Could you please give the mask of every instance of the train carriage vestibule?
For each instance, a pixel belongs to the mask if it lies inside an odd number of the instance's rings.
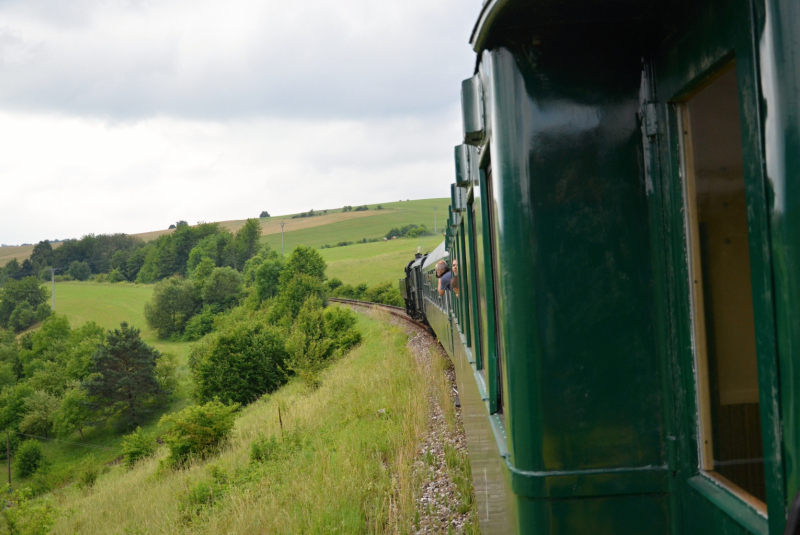
[[[701,467],[737,492],[745,492],[757,498],[763,507],[765,488],[752,291],[738,90],[735,67],[731,65],[712,82],[682,105],[685,192],[692,299],[701,453]]]

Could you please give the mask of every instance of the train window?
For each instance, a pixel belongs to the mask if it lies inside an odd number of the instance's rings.
[[[473,295],[472,302],[474,313],[474,319],[472,327],[473,339],[472,345],[477,368],[482,371],[485,368],[484,363],[484,357],[481,342],[481,293],[480,288],[481,282],[478,261],[480,257],[477,247],[479,240],[476,234],[478,227],[476,223],[476,213],[475,202],[468,204],[468,221],[470,229],[471,272],[471,276],[473,284]],[[477,190],[474,195],[477,197]],[[478,209],[477,214],[480,213]]]
[[[493,190],[493,176],[491,162],[490,160],[485,170],[487,218],[488,227],[489,249],[488,253],[491,260],[492,287],[494,300],[492,309],[496,357],[494,382],[496,387],[497,412],[503,413],[502,359],[502,347],[500,338],[501,330],[498,311],[499,302],[499,288],[497,280],[498,267],[497,262],[497,253],[495,247],[496,233],[495,208]]]
[[[459,226],[458,240],[459,238],[459,249],[458,278],[459,296],[461,304],[462,326],[467,346],[470,347],[470,335],[469,296],[470,288],[468,276],[470,267],[467,261],[467,253],[465,235],[465,226],[463,218]]]
[[[687,228],[699,413],[701,468],[765,513],[765,478],[762,443],[747,214],[736,67],[731,64],[711,83],[682,105],[683,147]]]

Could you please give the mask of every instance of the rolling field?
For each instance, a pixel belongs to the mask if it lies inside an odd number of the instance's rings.
[[[392,228],[412,224],[425,224],[430,230],[434,229],[434,207],[438,207],[437,219],[439,232],[443,231],[447,218],[448,198],[438,198],[397,202],[381,203],[383,210],[376,210],[378,204],[367,205],[370,210],[361,212],[342,212],[341,208],[329,209],[327,214],[319,216],[292,219],[292,214],[261,219],[262,233],[262,242],[279,251],[281,247],[281,232],[280,221],[284,222],[285,251],[287,255],[297,244],[318,248],[325,244],[334,245],[340,242],[383,237]],[[33,249],[33,245],[25,246],[0,247],[0,267],[15,257],[20,262],[29,257]],[[163,234],[171,233],[172,230],[162,229],[133,235],[145,241],[153,240]],[[219,222],[221,226],[235,232],[244,225],[245,219]],[[97,229],[97,233],[103,233],[102,229]],[[57,243],[52,246],[57,247],[61,243]]]
[[[178,358],[179,365],[184,366],[189,346],[189,342],[173,342],[158,340],[155,332],[147,326],[144,316],[144,304],[152,297],[153,285],[138,285],[127,283],[62,282],[56,284],[56,312],[66,316],[73,327],[77,327],[88,321],[93,321],[105,329],[119,328],[121,322],[125,321],[142,331],[142,339],[148,344],[163,352],[173,352]],[[50,285],[45,286],[50,290]]]
[[[285,252],[288,253],[294,247],[299,244],[317,248],[326,244],[332,245],[344,241],[357,241],[363,238],[369,239],[382,237],[393,228],[409,224],[425,224],[430,230],[434,229],[434,207],[438,207],[438,231],[442,232],[447,220],[447,208],[450,200],[442,198],[388,203],[382,204],[384,210],[374,210],[372,204],[369,211],[359,213],[367,215],[354,219],[331,221],[329,224],[288,231],[289,222],[298,221],[289,219],[285,231]],[[268,244],[275,250],[280,251],[281,237],[279,232],[262,236],[262,241]],[[281,220],[276,217],[271,220]]]
[[[407,238],[382,242],[378,242],[325,249],[319,251],[328,264],[327,274],[329,278],[338,278],[346,284],[356,285],[362,283],[366,283],[370,286],[386,282],[394,284],[403,276],[403,269],[419,249],[423,254],[431,251],[443,241],[442,236],[430,236],[418,238]]]

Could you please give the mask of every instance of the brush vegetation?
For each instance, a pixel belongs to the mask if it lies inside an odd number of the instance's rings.
[[[169,456],[168,448],[162,446],[153,457],[141,460],[130,469],[119,466],[99,477],[90,491],[67,487],[54,498],[61,513],[53,533],[73,534],[142,533],[387,533],[410,532],[414,526],[414,483],[411,471],[416,446],[427,426],[427,378],[406,347],[407,336],[396,327],[360,313],[357,326],[364,334],[364,342],[321,373],[319,388],[310,388],[300,380],[293,380],[272,395],[266,396],[244,408],[234,423],[230,440],[214,455],[190,460],[182,470],[165,470],[161,461]]]

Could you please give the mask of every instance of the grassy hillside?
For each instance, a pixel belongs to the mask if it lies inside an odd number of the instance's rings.
[[[67,317],[72,327],[78,327],[91,320],[106,329],[118,328],[123,320],[140,329],[145,342],[163,352],[170,352],[176,355],[180,385],[171,403],[151,416],[144,429],[156,432],[159,414],[173,412],[182,409],[189,403],[190,391],[187,362],[189,342],[170,342],[158,340],[154,331],[147,327],[143,312],[145,302],[152,296],[153,286],[122,283],[63,282],[56,284],[56,312]],[[106,427],[90,427],[84,431],[85,441],[81,441],[77,433],[67,439],[56,441],[49,440],[42,443],[49,464],[47,480],[56,485],[75,479],[88,465],[107,463],[119,457],[122,436],[114,430]],[[18,478],[15,469],[12,480],[14,487],[29,485],[36,487],[39,483],[35,480]]]
[[[219,457],[197,462],[185,470],[159,470],[159,459],[166,455],[163,447],[154,459],[141,462],[130,471],[119,466],[102,476],[90,492],[70,487],[54,496],[57,506],[71,513],[60,518],[54,533],[75,534],[139,533],[160,534],[191,533],[392,533],[412,531],[415,489],[420,487],[410,474],[419,439],[427,427],[427,389],[430,381],[440,380],[444,375],[441,368],[425,372],[406,347],[407,337],[399,328],[359,313],[359,327],[364,334],[364,343],[323,373],[321,387],[311,392],[297,380],[244,409],[236,423],[233,439]],[[275,437],[278,448],[263,462],[252,462],[249,457],[251,444],[260,437]],[[281,409],[283,426],[278,423],[278,405]]]
[[[168,351],[176,354],[183,365],[188,350],[189,342],[170,342],[158,340],[154,331],[148,327],[144,318],[144,304],[152,297],[153,285],[140,285],[128,283],[61,282],[56,284],[56,312],[66,316],[74,328],[88,321],[94,321],[105,329],[119,328],[121,322],[125,321],[141,330],[143,341],[161,351]]]
[[[326,244],[333,245],[339,242],[383,237],[391,228],[411,224],[424,224],[433,230],[434,226],[434,206],[438,207],[437,216],[439,232],[443,231],[447,218],[447,208],[450,199],[428,199],[422,200],[397,202],[383,204],[384,210],[373,210],[374,206],[370,206],[370,210],[361,214],[369,214],[359,218],[332,222],[324,225],[288,231],[288,219],[285,235],[285,252],[289,251],[298,244],[314,247],[319,247]],[[281,244],[280,233],[265,235],[262,240],[276,250],[280,250]]]
[[[401,239],[387,241],[353,245],[320,250],[328,265],[327,274],[329,278],[337,277],[347,284],[357,285],[363,282],[371,286],[385,282],[396,283],[403,275],[403,269],[413,258],[418,249],[424,254],[431,251],[442,242],[443,238],[439,236]]]
[[[361,212],[342,212],[340,208],[328,210],[326,215],[302,218],[292,218],[293,214],[289,214],[261,219],[262,233],[262,241],[269,244],[274,250],[281,250],[281,232],[280,221],[284,222],[285,251],[287,253],[298,244],[315,247],[319,247],[326,244],[333,245],[340,242],[383,237],[391,228],[411,224],[424,224],[430,228],[434,229],[434,207],[438,207],[438,230],[442,232],[447,218],[448,198],[440,198],[382,203],[383,210],[376,210],[378,204],[367,205],[370,210]],[[15,257],[20,262],[29,257],[33,249],[33,245],[26,246],[0,247],[0,267]],[[146,242],[173,231],[162,229],[144,233],[133,234]],[[234,232],[244,225],[245,219],[220,222],[221,226]],[[104,229],[97,229],[97,234],[102,233]],[[58,247],[60,243],[52,245]]]

